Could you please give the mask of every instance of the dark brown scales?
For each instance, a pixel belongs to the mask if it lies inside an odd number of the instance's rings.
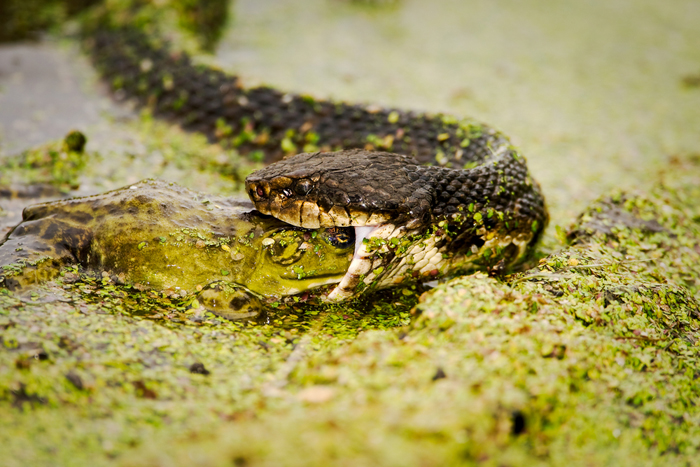
[[[393,109],[383,109],[317,100],[293,94],[285,94],[269,87],[241,88],[236,77],[212,68],[193,65],[187,54],[172,52],[167,45],[153,45],[142,32],[132,29],[98,32],[88,42],[96,65],[118,94],[137,99],[160,115],[179,122],[189,129],[200,131],[215,139],[229,139],[243,152],[262,151],[268,163],[280,159],[286,154],[281,142],[286,139],[294,144],[299,152],[310,143],[327,150],[374,147],[412,156],[424,164],[435,163],[437,153],[444,153],[447,163],[460,167],[469,163],[480,163],[491,155],[491,149],[508,142],[503,136],[480,125],[464,130],[457,122],[445,123],[445,116],[423,114]],[[459,159],[454,155],[461,149]]]

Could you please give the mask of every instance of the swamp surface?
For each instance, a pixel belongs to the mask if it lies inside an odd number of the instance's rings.
[[[230,25],[212,56],[202,58],[240,76],[246,86],[263,84],[322,97],[473,117],[510,134],[543,188],[552,216],[538,268],[499,280],[480,274],[458,278],[429,291],[403,288],[361,301],[329,307],[292,306],[252,323],[230,323],[205,313],[192,313],[185,304],[77,274],[25,297],[0,290],[0,442],[5,465],[547,465],[696,465],[700,438],[700,273],[700,28],[700,3],[692,1],[491,2],[401,0],[393,2],[235,0]],[[153,176],[199,190],[241,197],[241,179],[257,166],[234,153],[112,100],[73,40],[55,32],[38,43],[0,46],[0,162],[9,167],[19,151],[58,139],[75,127],[87,134],[89,160],[70,182],[79,196],[116,188]],[[21,204],[0,200],[0,235],[19,221]],[[47,174],[20,167],[8,177],[39,179]]]

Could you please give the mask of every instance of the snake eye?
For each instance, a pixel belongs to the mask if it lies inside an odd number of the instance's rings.
[[[260,186],[259,185],[256,189],[256,193],[258,197],[263,198],[265,197],[265,193],[262,187]]]
[[[327,241],[333,246],[338,248],[342,248],[353,247],[355,240],[355,232],[354,228],[345,228],[333,227],[325,230],[325,236]]]

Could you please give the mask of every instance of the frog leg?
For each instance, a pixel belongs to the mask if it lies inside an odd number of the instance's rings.
[[[245,287],[238,284],[222,281],[216,281],[209,284],[198,294],[197,299],[199,303],[202,307],[218,316],[231,320],[237,320],[251,318],[256,316],[262,312],[263,308],[262,302],[257,295]]]
[[[12,290],[20,290],[52,279],[58,276],[62,267],[79,263],[85,259],[92,236],[91,231],[78,223],[68,220],[58,219],[52,216],[29,220],[25,214],[25,220],[19,224],[0,241],[0,286]]]

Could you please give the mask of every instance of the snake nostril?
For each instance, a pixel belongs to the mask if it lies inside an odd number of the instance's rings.
[[[263,188],[259,186],[256,189],[256,193],[258,197],[263,198],[265,197],[265,193]]]

